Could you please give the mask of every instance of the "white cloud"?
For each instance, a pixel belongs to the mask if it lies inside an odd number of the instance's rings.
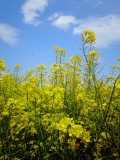
[[[50,24],[61,29],[67,30],[70,26],[72,23],[74,25],[79,24],[79,20],[77,20],[74,16],[70,15],[71,16],[67,15],[63,16],[65,15],[58,16],[60,15],[56,13],[49,17],[49,20],[53,20],[54,21]]]
[[[27,0],[25,4],[23,5],[21,9],[22,9],[22,12],[24,16],[24,22],[28,24],[33,24],[31,25],[37,26],[42,22],[37,19],[40,15],[39,16],[39,12],[43,13],[45,9],[45,8],[48,4],[48,0]]]
[[[96,7],[97,7],[103,4],[103,1],[101,0],[99,1],[98,2],[95,6]]]
[[[56,19],[57,18],[63,14],[59,12],[55,12],[54,14],[48,17],[48,20],[52,21]]]
[[[15,45],[17,41],[18,31],[17,29],[13,28],[9,25],[4,23],[0,23],[0,38],[5,42],[11,45]]]
[[[94,17],[83,19],[79,25],[80,26],[78,26],[73,29],[73,33],[76,34],[80,35],[81,32],[86,29],[90,29],[94,31],[95,32],[97,37],[96,46],[99,47],[106,47],[110,44],[120,41],[120,16],[116,15],[109,15],[101,18],[97,17]]]

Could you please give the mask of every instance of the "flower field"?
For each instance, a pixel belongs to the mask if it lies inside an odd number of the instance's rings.
[[[50,70],[51,72],[49,76],[46,75],[47,66],[41,64],[37,65],[35,69],[32,68],[28,70],[24,76],[19,74],[20,64],[16,64],[15,67],[14,73],[8,73],[4,60],[0,59],[0,160],[119,160],[120,154],[120,74],[120,65],[112,66],[113,74],[103,78],[99,78],[99,73],[101,70],[99,64],[100,55],[98,51],[94,49],[94,43],[96,39],[95,33],[89,29],[82,32],[82,46],[80,49],[82,53],[82,56],[78,55],[74,55],[70,57],[69,62],[65,62],[66,50],[63,49],[57,46],[54,47],[55,61],[51,66]],[[117,57],[118,61],[120,61],[120,57]],[[114,69],[117,74],[114,75]]]

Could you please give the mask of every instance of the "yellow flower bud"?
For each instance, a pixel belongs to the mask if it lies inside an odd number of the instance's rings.
[[[92,43],[96,41],[96,37],[94,32],[90,30],[86,30],[82,32],[82,41],[85,41],[87,43]]]

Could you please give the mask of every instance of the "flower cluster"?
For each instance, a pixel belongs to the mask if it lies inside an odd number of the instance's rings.
[[[94,32],[90,30],[86,30],[82,32],[82,41],[85,41],[87,43],[92,43],[96,41],[96,37]]]

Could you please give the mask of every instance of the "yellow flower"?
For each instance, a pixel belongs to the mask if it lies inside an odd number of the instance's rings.
[[[82,136],[83,130],[82,126],[80,125],[73,124],[69,130],[69,136],[71,137],[75,136],[73,137],[80,138]]]
[[[70,145],[69,148],[71,148],[74,152],[76,149],[76,140],[74,139],[72,140],[68,140],[68,144]]]
[[[59,47],[60,46],[55,46],[54,49],[55,51],[64,56],[66,55],[66,50]]]
[[[86,142],[90,142],[91,140],[90,141],[91,136],[90,138],[90,132],[85,130],[84,130],[82,139]]]
[[[20,64],[16,64],[15,67],[16,69],[20,69],[21,67],[21,65]]]
[[[120,69],[120,65],[117,65],[117,69]]]
[[[80,65],[81,67],[82,63],[82,57],[80,56],[73,56],[71,57],[70,58],[70,63],[74,65]]]
[[[106,139],[106,138],[110,137],[109,133],[107,132],[108,133],[102,132],[101,134],[102,138]]]
[[[35,67],[38,69],[46,69],[48,67],[44,66],[46,65],[40,64]]]
[[[90,30],[86,30],[82,32],[82,41],[85,41],[87,43],[92,43],[96,41],[96,37],[94,32]]]
[[[35,128],[33,126],[31,129],[31,133],[32,135],[37,134],[37,132]]]
[[[93,50],[89,52],[89,55],[94,56],[98,55],[99,53],[95,50]]]
[[[120,83],[115,86],[117,87],[115,88],[120,89]]]
[[[0,59],[0,71],[5,71],[6,67],[5,62],[4,60]]]
[[[109,79],[114,79],[114,76],[112,75],[110,75],[106,78]]]
[[[34,145],[33,147],[34,149],[38,149],[39,148],[38,145]]]
[[[61,66],[62,68],[61,64],[57,64],[55,63],[51,65],[50,71],[53,73],[61,70]]]
[[[118,59],[116,60],[120,61],[120,56],[116,58]]]
[[[33,144],[35,142],[33,140],[29,142],[29,144]]]
[[[9,114],[9,112],[7,110],[2,112],[2,116],[8,116]]]
[[[118,67],[116,65],[112,65],[111,68],[116,69]]]
[[[39,144],[42,148],[44,144],[43,143],[43,142],[40,142]]]

